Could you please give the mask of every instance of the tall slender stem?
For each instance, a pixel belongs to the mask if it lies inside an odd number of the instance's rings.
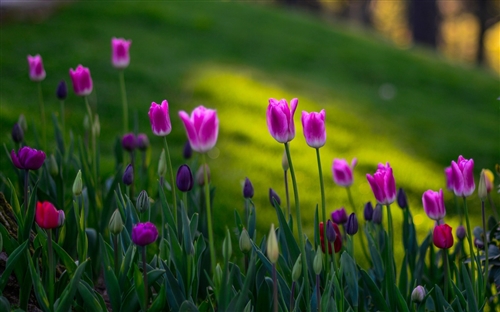
[[[449,286],[450,272],[448,260],[448,249],[443,249],[442,251],[444,254],[444,259],[443,259],[445,270],[444,290],[444,296],[446,301],[450,300],[449,299],[448,294],[449,290]]]
[[[367,250],[363,237],[363,235],[358,235],[361,244],[361,248],[365,258],[370,265],[371,267],[371,260],[368,254]],[[346,189],[348,196],[349,201],[354,213],[356,213],[356,210],[354,202],[350,189],[350,187],[346,187]]]
[[[149,301],[148,298],[148,280],[147,275],[146,256],[146,246],[143,246],[142,249],[142,254],[143,270],[144,282],[145,300],[144,305],[147,312],[147,310]]]
[[[124,70],[120,70],[119,72],[119,76],[121,91],[122,102],[123,114],[123,128],[124,132],[122,133],[128,133],[128,105],[127,101],[125,84],[124,75]]]
[[[284,178],[285,188],[286,200],[288,216],[289,218],[291,214],[290,211],[290,203],[289,190],[288,183],[287,170],[284,170]]]
[[[389,237],[389,250],[392,257],[394,254],[394,236],[393,223],[392,216],[390,208],[390,204],[387,204],[388,217]],[[390,258],[391,260],[394,258]]]
[[[483,200],[481,200],[482,215],[483,231],[484,239],[483,237],[484,242],[485,252],[485,257],[484,278],[484,294],[486,294],[488,277],[489,257],[489,247],[487,233],[486,225],[485,208],[485,204]]]
[[[292,285],[290,297],[290,304],[289,302],[290,307],[290,311],[294,311],[294,304],[295,300],[294,299],[294,295],[296,284],[295,280],[294,282],[293,280]]]
[[[28,211],[29,201],[28,195],[29,181],[29,170],[27,169],[25,169],[24,182],[24,206],[25,212],[27,215]]]
[[[119,265],[118,254],[119,250],[118,239],[118,235],[112,234],[114,247],[114,263],[115,275],[118,279],[119,271]]]
[[[320,275],[318,274],[316,274],[316,295],[317,307],[317,311],[320,312],[321,310],[321,302],[320,285]]]
[[[467,237],[469,245],[470,254],[471,260],[471,272],[470,272],[472,284],[474,289],[474,291],[477,295],[476,291],[475,274],[475,256],[473,248],[472,240],[470,223],[469,220],[467,204],[466,198],[467,197],[463,196],[464,208],[466,222],[467,228]]]
[[[90,126],[90,131],[92,143],[92,150],[91,148],[92,157],[91,155],[92,161],[93,174],[94,178],[95,186],[97,186],[97,181],[98,177],[97,172],[97,156],[96,143],[96,139],[94,127],[94,122],[92,112],[88,101],[88,97],[84,95],[84,98],[89,118]]]
[[[212,274],[216,274],[216,252],[214,246],[213,236],[212,221],[211,212],[210,193],[210,189],[209,185],[207,169],[208,165],[206,161],[206,157],[205,154],[202,154],[202,163],[205,164],[203,172],[204,172],[205,201],[207,213],[208,232],[210,252],[212,269]]]
[[[177,226],[177,204],[175,188],[176,183],[175,182],[172,164],[166,136],[164,138],[164,142],[167,159],[168,165],[168,170],[170,171],[171,179],[171,185],[172,193],[174,208],[174,217],[176,228]]]
[[[273,288],[273,310],[274,312],[278,312],[278,289],[277,281],[276,266],[274,262],[272,265],[272,270]]]
[[[65,102],[64,100],[60,100],[61,118],[61,126],[63,141],[65,141],[65,136],[66,138],[65,131]]]
[[[43,144],[43,148],[47,148],[46,143],[47,145],[46,134],[46,123],[44,106],[43,95],[42,90],[41,81],[37,83],[38,85],[38,94],[40,109],[41,116],[42,122],[43,123],[42,126]]]
[[[289,143],[284,143],[288,161],[289,163],[289,168],[291,175],[294,192],[295,204],[296,215],[298,228],[299,239],[302,261],[302,269],[304,277],[305,295],[307,311],[310,311],[310,289],[308,268],[307,264],[307,260],[305,250],[304,236],[302,230],[302,225],[301,220],[299,198],[298,191],[295,174],[292,161],[289,147]]]
[[[48,291],[49,299],[49,304],[51,311],[53,308],[54,300],[54,296],[55,274],[55,266],[53,258],[52,236],[52,230],[48,228],[48,251],[47,249],[48,257],[48,270],[49,274],[48,283],[49,287]]]
[[[318,169],[319,174],[320,186],[321,193],[322,211],[323,230],[324,246],[324,250],[328,252],[328,243],[327,236],[326,231],[327,233],[326,218],[326,205],[324,187],[323,179],[321,162],[319,148],[316,148],[316,152]],[[328,266],[326,266],[328,272]]]

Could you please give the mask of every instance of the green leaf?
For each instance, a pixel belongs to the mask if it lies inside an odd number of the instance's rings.
[[[351,304],[356,307],[358,306],[358,279],[357,275],[356,264],[354,260],[347,252],[343,252],[340,259],[340,263],[342,270],[344,276],[349,290],[348,294],[351,299]]]
[[[121,311],[124,312],[135,312],[139,310],[140,308],[139,300],[136,293],[135,286],[136,285],[132,285],[129,290],[125,293],[125,296],[123,300],[122,305]]]
[[[77,266],[74,260],[62,247],[55,243],[53,243],[53,248],[61,260],[64,266],[70,275],[73,276],[73,275],[77,268]]]
[[[132,264],[134,261],[135,256],[136,258],[136,249],[134,245],[130,244],[125,255],[125,257],[123,261],[122,262],[120,269],[120,274],[119,279],[120,285],[126,285],[126,284],[128,280],[129,272],[134,269],[133,268]]]
[[[370,295],[372,296],[373,302],[377,310],[382,311],[390,311],[384,298],[384,297],[380,291],[380,289],[374,282],[365,270],[361,269],[359,271],[363,280],[368,287]]]
[[[468,306],[467,310],[470,312],[477,312],[478,310],[477,304],[472,284],[469,278],[468,272],[466,268],[464,263],[462,263],[462,276],[464,283],[464,284],[466,291],[466,298]]]
[[[35,295],[39,304],[41,309],[45,311],[49,311],[50,309],[49,305],[49,301],[40,277],[36,270],[31,257],[28,249],[26,255],[28,259],[28,264],[32,282],[33,284]],[[35,251],[35,254],[39,254],[39,252]]]
[[[182,304],[179,309],[179,312],[199,312],[199,311],[195,305],[192,302],[185,300]]]
[[[398,311],[405,312],[409,312],[409,310],[406,302],[404,298],[401,293],[397,287],[394,287],[394,289],[396,293],[396,302],[398,309]]]
[[[296,240],[283,214],[281,209],[278,205],[274,205],[278,217],[279,223],[279,227],[280,231],[279,232],[280,238],[285,238],[280,240],[280,242],[285,241],[286,245],[281,245],[282,251],[285,247],[287,249],[288,259],[286,259],[289,265],[293,266],[300,253],[300,251]],[[283,252],[284,256],[285,254],[284,250]]]
[[[364,230],[366,236],[368,240],[368,246],[374,268],[373,268],[377,281],[382,282],[385,277],[385,272],[382,258],[379,251],[376,246],[375,240],[374,239],[369,232],[368,228],[365,226]]]
[[[93,289],[89,289],[88,284],[86,286],[84,281],[80,280],[80,281],[78,285],[78,293],[82,296],[84,304],[85,310],[85,311],[98,312],[103,311],[102,307],[100,306],[99,301],[95,295]]]
[[[186,209],[181,209],[182,226],[183,238],[183,243],[185,252],[189,255],[195,254],[194,253],[194,248],[192,240],[191,231],[187,214]]]
[[[101,242],[100,246],[103,262],[103,266],[104,280],[106,288],[110,301],[113,311],[120,311],[121,303],[121,296],[120,287],[112,265],[111,266],[111,261],[106,250],[106,244],[103,239],[101,235],[99,235],[100,241]]]
[[[166,283],[163,283],[156,297],[148,310],[148,312],[158,312],[165,311],[166,309],[165,304],[166,306],[166,292],[165,288]]]
[[[4,296],[0,296],[0,311],[10,312],[11,311],[11,307],[9,301]]]
[[[135,290],[142,310],[145,311],[145,288],[143,276],[138,267],[134,262],[133,268],[134,266],[134,276]]]
[[[69,310],[72,304],[82,275],[85,269],[85,267],[89,260],[86,260],[80,264],[74,274],[71,280],[64,290],[60,297],[56,302],[54,306],[56,312],[65,312]]]
[[[28,245],[29,241],[30,240],[28,240],[19,246],[10,254],[8,259],[4,270],[0,278],[0,293],[2,293],[4,289],[7,284],[9,277],[11,273],[19,263],[19,260],[23,253],[26,249]]]

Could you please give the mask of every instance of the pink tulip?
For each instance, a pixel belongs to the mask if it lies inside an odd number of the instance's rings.
[[[439,190],[441,191],[437,192],[430,190],[428,190],[423,193],[422,200],[424,210],[428,217],[433,220],[438,221],[443,219],[446,215],[446,209],[444,203],[444,197],[442,189]]]
[[[326,139],[325,116],[325,111],[323,108],[320,113],[314,112],[308,113],[305,111],[302,112],[301,121],[302,121],[303,131],[307,144],[311,147],[315,148],[319,148],[325,145]]]
[[[340,186],[347,187],[351,186],[353,182],[353,170],[357,163],[357,159],[353,158],[350,166],[345,159],[334,159],[332,166],[333,179],[336,184]]]
[[[179,116],[184,124],[189,141],[192,149],[200,153],[204,153],[212,149],[216,144],[218,136],[219,124],[219,120],[217,116],[216,110],[208,109],[203,106],[199,106],[194,109],[190,117],[186,112],[182,111],[179,112]]]
[[[130,60],[129,49],[132,42],[131,40],[126,40],[122,38],[115,38],[113,37],[111,41],[112,53],[112,63],[115,68],[119,69],[123,69],[129,66]]]
[[[75,94],[79,96],[86,96],[90,94],[93,88],[93,84],[89,69],[78,64],[76,70],[70,69],[69,72],[72,81]]]
[[[286,143],[292,140],[295,136],[295,129],[293,117],[298,104],[298,99],[295,98],[291,100],[291,110],[288,105],[287,100],[283,99],[279,101],[275,99],[271,98],[267,109],[266,117],[268,129],[272,137],[281,143]]]
[[[453,161],[451,162],[452,174],[452,185],[455,195],[460,196],[469,196],[474,193],[475,187],[474,177],[473,175],[474,163],[473,159],[468,160],[464,158],[460,155],[457,162]]]
[[[37,202],[35,214],[35,220],[39,227],[46,229],[51,229],[59,227],[63,224],[65,219],[65,215],[63,210],[57,210],[53,204],[47,201],[43,202]]]
[[[383,164],[379,164],[377,170],[373,176],[369,174],[366,175],[368,181],[371,187],[377,202],[383,205],[391,204],[396,198],[396,189],[395,182],[392,169],[388,163],[384,166]]]
[[[451,166],[444,168],[444,171],[446,179],[446,186],[448,190],[453,191],[452,174],[452,170]]]
[[[155,135],[160,136],[165,136],[171,133],[172,128],[170,119],[169,114],[169,106],[167,101],[164,99],[160,105],[154,102],[151,104],[148,115],[149,115],[152,130]]]
[[[16,167],[20,169],[31,170],[36,170],[40,168],[43,164],[47,155],[42,151],[37,150],[29,147],[25,146],[20,148],[17,154],[13,149],[11,152],[11,159],[13,163]]]
[[[434,227],[433,234],[433,241],[435,246],[441,249],[447,249],[453,246],[454,241],[452,233],[452,229],[449,225],[445,224],[441,224],[443,225],[438,225]]]
[[[27,58],[29,66],[29,75],[31,80],[34,81],[41,81],[45,79],[46,75],[46,73],[43,66],[43,62],[41,56],[38,54],[34,56],[28,55]]]

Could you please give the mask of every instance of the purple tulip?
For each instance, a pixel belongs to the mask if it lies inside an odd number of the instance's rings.
[[[134,177],[134,172],[132,164],[129,164],[126,168],[123,174],[122,180],[124,184],[129,186],[130,185],[133,183]]]
[[[382,205],[378,204],[377,203],[373,211],[372,222],[376,224],[381,224],[382,222],[383,214],[383,210]]]
[[[89,69],[78,64],[76,70],[70,69],[69,72],[73,85],[73,90],[77,96],[86,96],[91,93],[93,88],[93,84]]]
[[[268,106],[266,115],[267,125],[269,131],[272,137],[281,143],[286,143],[292,140],[295,136],[295,129],[293,117],[296,109],[298,105],[298,99],[295,98],[290,101],[291,109],[285,99],[279,101],[275,99],[271,98]]]
[[[334,159],[332,166],[333,179],[336,184],[340,186],[347,187],[351,186],[353,182],[353,170],[357,163],[357,159],[353,158],[350,166],[345,159]]]
[[[253,186],[251,182],[248,178],[245,178],[245,180],[243,190],[243,197],[246,198],[252,198],[254,195],[254,190]]]
[[[327,226],[326,233],[328,242],[332,243],[335,242],[337,236],[336,233],[333,222],[330,220],[327,221]]]
[[[374,210],[371,202],[367,202],[364,207],[364,217],[365,221],[372,221],[373,217]]]
[[[452,233],[452,229],[449,225],[445,224],[441,224],[443,225],[438,225],[434,227],[433,234],[433,241],[435,246],[441,249],[447,249],[453,246],[454,241]]]
[[[167,100],[163,100],[161,105],[154,102],[151,104],[148,115],[149,115],[152,131],[155,135],[160,136],[165,136],[171,133],[172,127],[169,114],[169,106]]]
[[[473,173],[474,165],[474,159],[467,160],[460,155],[457,162],[453,161],[451,162],[452,174],[451,180],[452,186],[454,193],[458,196],[469,196],[473,193],[475,189],[475,185]]]
[[[336,210],[331,213],[331,219],[337,224],[345,224],[347,221],[347,215],[344,207],[340,207],[342,208]]]
[[[139,246],[145,246],[155,242],[158,237],[158,231],[156,227],[153,223],[149,222],[139,223],[135,225],[132,229],[132,234],[131,236],[133,243]]]
[[[397,194],[397,201],[398,205],[401,209],[405,209],[408,208],[408,202],[406,193],[403,188],[399,188]]]
[[[115,38],[113,37],[111,41],[112,53],[112,64],[115,68],[119,69],[123,69],[129,66],[130,60],[129,49],[132,42],[131,40],[126,40],[122,38]]]
[[[41,81],[45,79],[46,75],[46,73],[43,66],[43,62],[41,56],[38,54],[34,56],[28,55],[27,58],[29,66],[29,76],[32,81]]]
[[[183,151],[183,155],[184,159],[190,159],[192,155],[192,149],[190,144],[189,141],[187,141],[184,146]]]
[[[384,166],[383,164],[379,164],[377,170],[373,176],[369,174],[366,175],[368,181],[372,189],[374,195],[378,203],[385,205],[390,204],[395,201],[396,197],[396,189],[395,182],[392,169],[388,163]]]
[[[192,173],[189,167],[190,166],[184,164],[184,165],[180,166],[177,172],[176,181],[177,186],[180,191],[183,192],[187,192],[191,190],[193,186],[193,178]]]
[[[184,124],[191,147],[195,152],[203,153],[207,152],[213,148],[217,142],[219,126],[219,120],[217,116],[216,110],[208,109],[203,106],[199,106],[193,110],[190,117],[185,111],[179,111],[179,116]]]
[[[281,205],[281,200],[278,194],[271,188],[269,190],[269,199],[272,206],[274,207],[276,201],[277,205]]]
[[[349,216],[346,227],[346,233],[349,235],[355,235],[358,231],[358,221],[355,213],[351,213]]]
[[[139,133],[136,138],[137,148],[142,151],[146,151],[149,146],[149,140],[146,134],[144,133]]]
[[[12,129],[11,134],[12,138],[15,143],[19,143],[23,141],[24,137],[24,132],[22,128],[19,123],[15,123]]]
[[[446,211],[444,203],[444,197],[442,189],[438,192],[432,191],[433,190],[428,190],[423,193],[422,199],[424,210],[428,217],[436,221],[443,220],[446,215]]]
[[[326,139],[325,116],[325,111],[323,108],[319,113],[315,112],[308,113],[305,111],[302,112],[301,121],[302,121],[303,131],[306,141],[309,146],[315,148],[319,148],[325,145]]]
[[[122,147],[126,150],[130,152],[134,150],[137,146],[137,141],[136,137],[134,133],[129,133],[122,136]]]
[[[56,95],[59,100],[63,100],[66,99],[67,95],[67,86],[65,81],[63,80],[61,80],[56,90]]]
[[[43,164],[45,160],[46,156],[44,152],[26,146],[19,149],[19,150],[16,154],[14,150],[11,151],[11,158],[13,163],[16,167],[20,169],[31,170],[36,170],[40,168]]]
[[[446,186],[448,190],[453,191],[452,174],[452,170],[451,166],[444,168],[444,171],[446,179]]]
[[[456,233],[457,238],[461,241],[466,237],[466,230],[464,226],[463,225],[459,225],[457,228]]]

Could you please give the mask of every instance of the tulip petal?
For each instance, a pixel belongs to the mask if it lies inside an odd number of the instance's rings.
[[[464,181],[463,185],[464,189],[463,188],[464,196],[469,196],[473,193],[475,189],[475,185],[473,172],[474,166],[474,161],[475,160],[471,159],[467,161],[466,161],[464,165],[463,172],[463,181]]]
[[[18,168],[19,169],[24,169],[24,168],[20,162],[17,154],[13,149],[10,154],[12,162],[13,162],[14,166]]]
[[[215,146],[217,139],[218,135],[219,123],[215,110],[205,110],[205,117],[202,122],[200,128],[199,132],[199,136],[200,150],[203,152],[207,152]]]
[[[456,196],[463,196],[464,194],[464,178],[460,169],[457,163],[453,161],[452,160],[451,166],[452,172],[451,176],[452,178],[452,182],[453,190]]]
[[[189,141],[193,150],[200,152],[200,149],[199,142],[195,127],[187,113],[183,111],[179,111],[179,116],[184,125]]]

